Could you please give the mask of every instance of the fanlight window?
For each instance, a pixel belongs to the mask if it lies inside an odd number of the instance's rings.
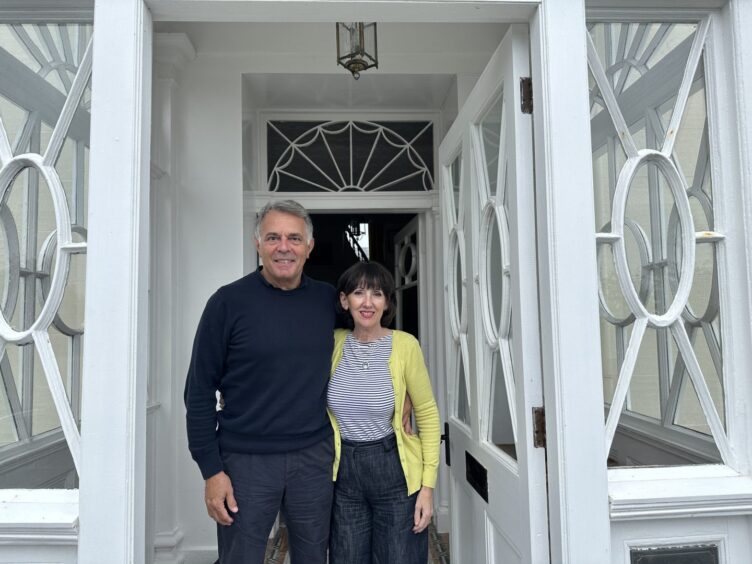
[[[271,121],[267,123],[267,148],[268,190],[279,192],[332,192],[429,191],[433,189],[433,154],[434,150],[433,127],[432,122],[375,122],[353,121],[323,122]]]
[[[79,433],[86,237],[86,206],[90,113],[91,40],[92,26],[84,24],[17,24],[0,26],[0,150],[0,282],[1,294],[0,342],[0,487],[71,487],[76,485],[79,460]]]
[[[718,461],[733,463],[725,428],[725,412],[718,251],[725,237],[715,218],[708,135],[703,54],[709,25],[708,20],[695,24],[651,23],[600,23],[589,26],[588,55],[590,70],[591,125],[596,212],[603,373],[606,410],[607,447],[617,465],[678,464]],[[656,437],[681,448],[644,450],[642,459],[622,454],[619,436],[625,429],[644,437]]]

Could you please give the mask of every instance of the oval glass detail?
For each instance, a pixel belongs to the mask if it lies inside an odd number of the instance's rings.
[[[0,75],[3,94],[0,98],[0,238],[2,273],[2,313],[0,317],[0,338],[5,344],[0,370],[4,394],[0,395],[0,414],[10,426],[0,429],[0,443],[18,442],[8,449],[21,460],[55,442],[56,468],[39,467],[38,460],[29,460],[7,477],[6,486],[26,488],[53,487],[76,488],[80,452],[81,382],[82,378],[84,263],[90,129],[90,82],[92,61],[91,24],[43,22],[0,24],[0,43],[8,63]],[[36,464],[34,472],[24,472],[25,467]],[[73,231],[82,232],[74,241]]]
[[[591,144],[596,224],[601,227],[597,234],[604,401],[607,409],[605,446],[612,466],[671,465],[689,463],[721,462],[734,468],[737,458],[726,431],[725,401],[733,388],[725,387],[720,297],[724,281],[719,275],[719,260],[730,258],[721,251],[727,235],[714,221],[713,184],[713,153],[708,135],[709,125],[705,79],[706,49],[713,23],[709,16],[692,23],[658,22],[588,22],[587,42],[591,100]],[[634,448],[623,438],[632,424],[639,424],[646,437],[662,437],[657,448]]]
[[[400,271],[400,275],[405,278],[412,279],[417,271],[417,250],[414,243],[410,243],[403,246],[400,251],[398,265]]]
[[[694,270],[695,232],[684,181],[673,163],[662,154],[656,151],[642,150],[637,157],[629,159],[620,174],[615,194],[611,225],[613,232],[619,237],[614,244],[615,261],[618,279],[623,293],[632,312],[639,317],[647,317],[654,326],[667,326],[678,318],[687,302]],[[651,174],[662,177],[668,190],[661,190],[661,195],[670,192],[678,213],[678,226],[681,230],[681,236],[678,240],[681,247],[682,264],[679,270],[679,280],[674,295],[667,295],[668,258],[665,254],[665,243],[660,228],[663,218],[667,224],[669,214],[660,200],[654,197],[655,190],[648,190],[645,183]],[[651,253],[650,263],[640,266],[643,273],[646,269],[651,279],[652,290],[645,301],[641,300],[638,290],[634,282],[625,236],[625,223],[629,220],[634,221],[646,235]]]
[[[65,193],[55,170],[51,167],[43,164],[42,156],[31,154],[26,154],[14,158],[5,165],[0,173],[0,201],[6,201],[6,194],[12,187],[15,180],[23,173],[33,176],[28,179],[31,186],[36,184],[39,189],[44,183],[49,190],[51,208],[45,212],[47,217],[53,216],[55,228],[64,245],[70,244],[72,238],[70,219],[67,209]],[[30,342],[32,331],[38,326],[48,327],[60,305],[68,273],[69,253],[57,251],[55,259],[57,274],[50,281],[49,297],[42,306],[41,310],[32,317],[27,315],[18,325],[19,329],[14,329],[4,315],[0,317],[0,337],[9,342],[18,343]],[[26,260],[32,263],[36,263],[37,250],[43,243],[34,241],[26,241],[35,248],[27,250]],[[32,278],[41,277],[43,273],[37,269],[35,264],[26,264],[25,269]],[[38,239],[39,232],[47,230],[52,226],[43,224],[28,234]],[[38,174],[38,182],[32,180]],[[24,281],[24,288],[28,287],[28,283]]]
[[[488,202],[483,211],[482,222],[480,230],[481,236],[478,261],[480,265],[480,293],[486,337],[490,345],[496,345],[499,338],[506,338],[509,332],[511,305],[510,282],[509,247],[509,229],[504,208],[497,208],[492,202]]]

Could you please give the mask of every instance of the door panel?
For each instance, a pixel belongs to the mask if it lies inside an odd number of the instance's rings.
[[[395,320],[396,328],[410,333],[419,338],[419,294],[420,272],[419,233],[420,217],[416,216],[393,237],[394,259],[393,271],[396,285],[395,289],[397,309]]]
[[[448,309],[447,366],[454,368],[448,385],[452,497],[452,561],[460,564],[526,562],[549,562],[544,449],[532,447],[532,408],[542,405],[537,286],[531,118],[520,110],[519,79],[529,74],[528,36],[526,26],[511,26],[440,146],[442,204]]]

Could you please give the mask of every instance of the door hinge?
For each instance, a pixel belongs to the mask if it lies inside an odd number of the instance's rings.
[[[444,442],[445,452],[445,462],[447,466],[451,466],[450,450],[449,427],[448,422],[444,422],[444,434],[441,435],[440,440]]]
[[[533,413],[533,445],[537,448],[546,448],[546,432],[545,407],[533,407],[532,411]]]
[[[532,81],[530,77],[521,77],[520,80],[521,112],[525,114],[532,114],[533,110],[533,96]]]

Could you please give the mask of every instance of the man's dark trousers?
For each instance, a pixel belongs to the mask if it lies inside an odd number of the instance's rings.
[[[331,436],[310,447],[286,453],[264,454],[222,453],[225,470],[231,480],[239,511],[233,515],[234,523],[229,526],[218,525],[218,550],[221,564],[263,564],[268,538],[278,511],[281,510],[286,522],[292,564],[326,564],[333,486],[332,478],[333,462],[333,438]]]

